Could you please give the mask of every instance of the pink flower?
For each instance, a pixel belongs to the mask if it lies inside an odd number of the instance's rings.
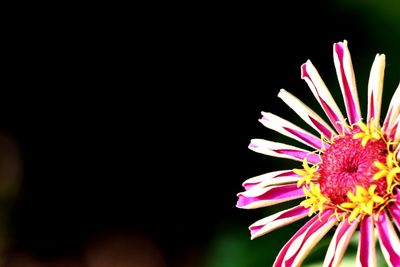
[[[368,86],[368,110],[365,118],[361,114],[351,58],[346,41],[333,44],[334,62],[346,109],[347,120],[344,116],[312,63],[308,61],[301,66],[301,76],[306,82],[325,113],[330,124],[290,93],[282,89],[277,95],[308,124],[316,131],[317,136],[273,114],[262,112],[262,117],[259,121],[268,128],[294,139],[310,147],[310,151],[293,146],[260,139],[253,139],[249,146],[250,150],[270,156],[292,159],[302,162],[302,168],[290,170],[281,170],[268,173],[249,179],[243,183],[245,191],[238,194],[237,207],[247,209],[264,207],[296,199],[302,199],[299,205],[264,218],[256,222],[249,227],[252,239],[268,233],[276,229],[308,216],[313,216],[286,244],[281,250],[275,261],[273,266],[300,266],[307,254],[332,227],[337,226],[326,254],[323,266],[339,266],[352,235],[356,230],[360,230],[357,260],[357,266],[376,266],[375,242],[375,231],[378,236],[380,247],[389,266],[400,266],[400,240],[392,223],[400,230],[400,87],[400,83],[392,98],[388,111],[381,125],[380,116],[385,60],[385,55],[377,54],[371,68]]]

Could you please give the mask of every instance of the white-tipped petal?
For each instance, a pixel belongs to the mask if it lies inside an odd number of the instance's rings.
[[[347,41],[345,40],[342,42],[338,42],[333,45],[334,59],[335,66],[338,79],[342,92],[349,121],[350,125],[356,123],[361,119],[361,115],[359,102],[354,72],[351,57],[350,52],[347,45]]]
[[[262,117],[259,121],[266,127],[270,129],[274,130],[284,135],[294,139],[313,148],[320,150],[329,147],[329,145],[325,143],[319,138],[286,120],[283,119],[271,113],[262,112]]]
[[[400,204],[398,199],[397,197],[397,201],[391,205],[390,205],[388,209],[393,220],[393,221],[397,227],[398,230],[400,230]],[[399,195],[396,196],[399,197]]]
[[[392,141],[397,144],[399,144],[400,140],[400,114],[399,114],[393,125],[393,126],[391,130],[393,133],[393,137]]]
[[[360,225],[360,230],[359,241],[357,253],[357,257],[356,266],[359,267],[376,267],[376,254],[375,243],[374,224],[372,216],[367,215],[361,220]]]
[[[292,109],[308,124],[325,137],[330,140],[334,136],[334,132],[328,124],[318,115],[301,101],[297,98],[282,88],[277,96],[280,98]]]
[[[354,220],[351,224],[347,221],[349,220],[345,220],[340,223],[337,228],[328,248],[324,261],[323,267],[336,267],[340,265],[342,259],[346,249],[352,236],[358,225],[358,221]]]
[[[285,210],[279,212],[264,218],[250,225],[249,229],[251,232],[251,239],[253,239],[266,234],[279,228],[292,223],[303,218],[307,217],[309,212],[309,208],[305,208],[301,206],[298,206]]]
[[[245,189],[248,190],[254,188],[261,188],[273,185],[276,185],[290,183],[296,183],[299,179],[299,175],[295,174],[292,170],[283,170],[279,171],[276,171],[267,173],[253,177],[248,179],[242,184]]]
[[[311,250],[323,237],[332,227],[336,224],[337,220],[335,216],[331,216],[333,212],[330,210],[325,210],[320,216],[316,215],[297,231],[293,236],[285,245],[281,250],[278,255],[273,265],[274,267],[291,266],[300,266],[302,262],[307,255]]]
[[[298,188],[296,184],[286,184],[284,185],[280,185],[263,188],[252,188],[249,190],[237,194],[238,198],[237,205],[235,205],[239,208],[248,209],[252,209],[269,206],[288,201],[295,199],[304,197],[304,192],[302,188]]]
[[[369,125],[371,119],[376,118],[380,119],[382,96],[384,76],[385,64],[385,55],[381,55],[377,54],[373,63],[370,74],[368,86],[368,106],[367,121]]]
[[[400,267],[400,241],[398,236],[390,220],[385,211],[382,211],[379,215],[376,223],[376,227],[378,231],[378,235],[381,249],[386,261],[390,267]]]
[[[400,82],[391,100],[386,117],[383,124],[382,128],[383,132],[387,133],[393,126],[397,117],[399,116],[400,112]]]
[[[315,97],[325,112],[327,116],[338,133],[342,133],[347,129],[344,126],[345,120],[340,110],[328,89],[316,69],[313,65],[309,59],[308,61],[301,66],[301,78],[305,80]]]
[[[269,141],[261,139],[252,139],[249,148],[254,151],[262,154],[275,157],[286,158],[299,161],[303,161],[306,157],[308,162],[314,164],[321,162],[319,155],[313,152],[312,152],[292,146],[281,143]]]

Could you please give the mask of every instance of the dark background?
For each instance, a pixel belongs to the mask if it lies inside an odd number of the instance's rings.
[[[390,8],[379,9],[373,2],[347,4],[343,1],[327,4],[316,1],[256,5],[242,3],[158,5],[96,12],[108,7],[95,7],[75,17],[54,15],[49,19],[38,18],[10,30],[11,36],[7,41],[9,48],[3,51],[8,60],[4,65],[4,94],[1,98],[1,131],[16,140],[22,155],[22,183],[9,214],[12,251],[28,252],[42,259],[81,254],[89,240],[107,230],[130,231],[144,235],[158,246],[168,264],[177,266],[189,254],[199,266],[269,266],[280,246],[273,248],[273,255],[266,255],[259,246],[276,242],[281,245],[289,238],[263,237],[266,241],[249,241],[247,226],[263,216],[260,210],[245,211],[236,209],[236,194],[242,190],[241,184],[246,178],[287,166],[285,161],[272,159],[249,151],[247,146],[251,138],[278,139],[278,134],[264,128],[257,121],[261,111],[270,111],[304,126],[276,96],[280,88],[285,88],[307,103],[313,100],[305,82],[300,79],[300,65],[310,58],[335,96],[340,96],[333,63],[332,46],[334,42],[348,40],[361,98],[365,97],[369,70],[376,53],[386,53],[387,61],[383,113],[398,82],[399,68],[399,19],[392,13],[390,0],[381,4]],[[232,255],[240,252],[240,248],[253,249],[253,254],[238,254],[258,261],[229,263],[221,245]]]

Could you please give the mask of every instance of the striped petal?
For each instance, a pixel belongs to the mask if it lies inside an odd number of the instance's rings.
[[[398,145],[398,143],[400,140],[400,114],[399,114],[394,122],[394,123],[390,129],[389,130],[388,139],[392,141],[394,143]]]
[[[385,55],[381,55],[377,54],[373,63],[370,74],[368,86],[368,105],[367,120],[368,124],[373,118],[380,118],[382,95],[384,75],[385,63]]]
[[[238,196],[237,207],[245,209],[251,209],[269,206],[295,199],[299,198],[304,197],[304,193],[302,188],[298,188],[296,184],[289,184],[287,185],[283,185],[273,186],[265,188],[261,188],[251,189],[247,191],[242,192],[237,195]]]
[[[292,146],[280,143],[274,142],[269,141],[261,139],[252,139],[249,148],[254,151],[263,154],[270,156],[285,158],[301,161],[303,161],[305,157],[309,163],[315,164],[321,161],[319,155],[309,151]]]
[[[400,209],[399,204],[400,203],[396,202],[392,204],[388,209],[392,218],[395,223],[400,232]]]
[[[256,186],[261,188],[273,185],[276,185],[290,183],[294,183],[298,181],[300,176],[296,174],[291,170],[280,170],[282,171],[277,171],[271,172],[254,177],[248,179],[242,184],[245,189],[248,190]]]
[[[301,78],[305,80],[315,97],[325,112],[327,116],[338,133],[343,133],[346,128],[343,127],[345,120],[340,110],[318,72],[309,59],[308,61],[301,66]]]
[[[273,267],[292,266],[300,266],[302,262],[308,253],[322,238],[335,224],[337,220],[335,216],[331,216],[333,212],[331,210],[327,210],[320,216],[315,216],[310,220],[301,228],[297,231],[294,235],[285,245],[281,250],[278,255],[274,263]]]
[[[308,124],[325,137],[330,140],[334,136],[334,132],[326,122],[318,115],[301,101],[297,98],[283,89],[281,89],[278,95],[279,99],[280,98],[292,109]]]
[[[396,267],[400,266],[400,241],[395,230],[386,213],[386,212],[382,211],[379,215],[376,223],[376,227],[378,231],[378,235],[381,249],[384,256],[388,265],[392,267]]]
[[[357,219],[350,223],[349,224],[348,220],[344,220],[339,224],[331,241],[325,258],[323,266],[326,267],[334,267],[339,266],[346,249],[352,236],[358,225]]]
[[[291,208],[274,214],[260,220],[252,224],[249,228],[251,232],[251,239],[253,239],[266,234],[279,228],[292,223],[305,217],[307,217],[310,208],[305,208],[302,206],[298,206]]]
[[[400,82],[391,100],[386,117],[383,124],[382,129],[384,132],[388,132],[389,128],[390,130],[394,124],[397,117],[399,116],[400,112]]]
[[[361,220],[360,227],[360,233],[358,249],[357,254],[357,258],[356,267],[376,267],[375,239],[373,217],[367,215]]]
[[[329,146],[328,144],[324,143],[321,139],[293,124],[288,121],[281,118],[271,113],[262,112],[263,117],[259,120],[264,126],[268,128],[276,131],[284,135],[294,139],[311,147],[320,150],[328,148]]]
[[[356,123],[361,119],[361,115],[358,96],[354,72],[351,57],[349,50],[347,46],[347,42],[345,39],[344,42],[338,42],[333,45],[334,59],[335,66],[338,79],[342,92],[349,121],[350,125]]]

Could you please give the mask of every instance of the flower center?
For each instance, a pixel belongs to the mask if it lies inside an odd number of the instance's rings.
[[[356,186],[360,186],[368,190],[371,185],[376,185],[375,193],[382,196],[386,193],[387,187],[387,183],[384,179],[374,180],[373,177],[379,170],[375,165],[375,161],[386,165],[386,159],[388,154],[387,145],[383,139],[375,140],[369,140],[363,147],[361,139],[354,139],[353,136],[359,132],[336,138],[334,142],[321,156],[322,160],[318,170],[320,189],[322,194],[326,197],[330,199],[333,204],[338,205],[345,202],[349,202],[348,192],[356,193]]]
[[[309,217],[316,211],[322,212],[326,208],[334,209],[338,220],[344,220],[346,213],[349,222],[356,220],[359,216],[372,215],[373,211],[380,210],[394,199],[393,189],[400,184],[400,166],[395,152],[390,149],[392,143],[385,140],[381,133],[376,121],[370,121],[369,126],[360,121],[353,127],[349,127],[351,133],[335,137],[328,148],[321,154],[321,162],[313,166],[309,166],[305,158],[303,162],[303,169],[294,169],[293,171],[300,176],[297,185],[302,186],[306,199],[299,204],[309,209]],[[339,213],[343,215],[339,218]]]

